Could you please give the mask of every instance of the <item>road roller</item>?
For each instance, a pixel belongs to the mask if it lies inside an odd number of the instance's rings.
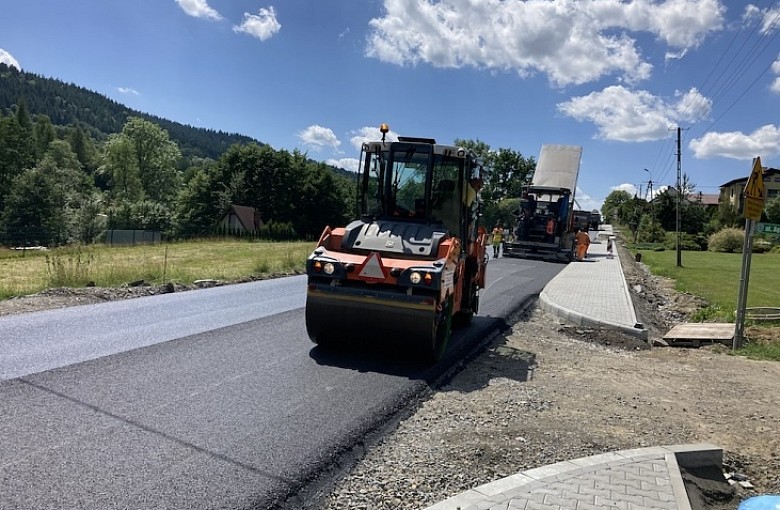
[[[439,360],[446,351],[453,325],[468,324],[478,311],[480,290],[484,288],[486,265],[486,229],[479,225],[479,191],[482,184],[483,168],[475,153],[467,148],[440,144],[429,138],[398,137],[392,141],[386,140],[389,127],[383,123],[380,127],[381,140],[362,143],[357,177],[357,218],[345,226],[326,226],[306,263],[307,285],[305,320],[309,338],[322,348],[349,343],[394,342],[412,347],[431,361]]]

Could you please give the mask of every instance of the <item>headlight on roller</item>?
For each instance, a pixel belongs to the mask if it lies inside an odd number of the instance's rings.
[[[410,282],[415,285],[420,283],[422,279],[422,277],[420,273],[415,271],[416,272],[412,272],[409,276]]]
[[[323,270],[325,274],[330,275],[334,274],[335,268],[334,264],[330,262],[326,262],[323,266]]]

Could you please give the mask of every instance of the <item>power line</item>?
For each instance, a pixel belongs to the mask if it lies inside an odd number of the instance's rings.
[[[704,80],[699,90],[701,96],[688,103],[679,115],[682,119],[690,110],[694,125],[700,122],[710,109],[705,106],[718,102],[734,89],[771,45],[780,34],[780,30],[776,30],[780,21],[780,9],[773,13],[773,9],[778,0],[773,0],[766,9],[756,8],[764,14],[758,18],[752,29],[732,55],[725,66],[721,68],[711,85],[710,80],[742,34],[746,25],[742,24]],[[671,138],[668,138],[660,149],[652,168],[659,177],[655,183],[663,182],[672,168],[671,160],[675,153],[670,150]],[[751,90],[773,65],[774,57],[750,83],[702,133],[702,135],[708,132]],[[754,41],[744,55],[743,50],[758,32],[763,20],[774,14],[772,21],[762,23],[764,27],[761,37]],[[657,165],[665,153],[665,161],[660,170]],[[740,64],[734,69],[731,64],[739,57]]]
[[[764,50],[754,56],[752,60],[748,61],[755,53],[777,22],[777,15],[758,41],[755,41],[748,51],[747,55],[742,56],[742,51],[758,31],[761,24],[760,20],[755,23],[751,31],[744,39],[738,49],[734,52],[726,65],[721,70],[709,89],[707,87],[709,79],[726,56],[745,28],[744,23],[734,35],[725,51],[721,55],[702,85],[698,89],[701,93],[701,98],[695,107],[699,112],[693,111],[694,123],[698,123],[707,113],[707,96],[711,97],[708,101],[713,103],[717,101],[732,89],[744,74],[763,52]],[[763,12],[770,14],[777,0],[773,0],[767,9]],[[693,105],[688,104],[680,116],[684,116]],[[739,56],[739,64],[736,68],[732,65]],[[725,81],[721,80],[725,75]],[[764,49],[769,46],[765,44]]]
[[[743,62],[739,69],[734,71],[732,78],[724,87],[724,91],[719,97],[717,92],[712,101],[718,100],[733,88],[744,75],[747,68],[752,67],[760,56],[769,48],[771,43],[780,35],[780,31],[777,30],[760,52],[756,53],[749,63]],[[723,114],[704,131],[706,132],[742,98],[772,66],[774,59],[770,62],[750,84],[727,108]],[[768,29],[774,29],[780,19],[780,9],[770,25]],[[751,52],[748,57],[758,48],[758,44],[766,39],[766,31],[760,40],[751,48]]]

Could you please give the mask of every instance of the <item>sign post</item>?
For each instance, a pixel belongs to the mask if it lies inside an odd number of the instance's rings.
[[[745,237],[743,248],[743,255],[739,290],[738,294],[735,335],[733,341],[733,349],[741,349],[743,342],[745,313],[748,289],[753,237],[755,222],[760,221],[764,205],[765,186],[763,180],[763,171],[759,156],[754,161],[753,168],[745,188],[744,197]]]

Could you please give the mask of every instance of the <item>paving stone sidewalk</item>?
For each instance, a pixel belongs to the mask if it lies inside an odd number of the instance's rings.
[[[607,225],[603,230],[591,233],[592,242],[585,261],[569,263],[557,276],[546,285],[540,296],[540,306],[547,311],[559,316],[572,323],[587,326],[604,326],[618,329],[630,335],[647,340],[648,331],[639,323],[623,273],[617,248],[611,258],[607,251],[607,240],[612,233],[611,226]]]
[[[427,510],[590,510],[612,508],[627,510],[659,509],[664,510],[690,510],[690,505],[680,470],[680,463],[690,467],[699,467],[703,465],[722,466],[722,449],[710,444],[691,444],[618,451],[554,464],[526,471],[474,488],[431,506]]]

